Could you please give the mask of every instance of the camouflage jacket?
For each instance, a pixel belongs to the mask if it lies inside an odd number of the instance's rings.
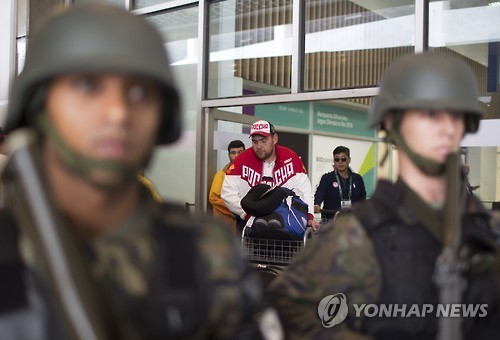
[[[173,331],[174,337],[213,338],[229,338],[255,332],[254,316],[262,306],[261,284],[255,273],[251,271],[240,253],[240,249],[234,237],[225,226],[214,220],[189,215],[184,208],[165,203],[159,204],[148,202],[144,209],[140,211],[118,231],[104,238],[100,238],[90,244],[94,258],[92,270],[113,292],[119,292],[117,303],[126,305],[131,312],[132,319],[141,320],[148,332],[157,327],[165,328],[161,317],[155,318],[145,315],[145,310],[150,309],[152,314],[163,315],[170,308],[170,314],[177,315],[185,311],[185,327],[189,329]],[[176,317],[166,318],[171,327],[181,327]],[[191,272],[187,268],[195,268]]]
[[[82,246],[91,274],[97,284],[107,296],[106,301],[112,303],[121,313],[125,320],[130,320],[134,331],[139,334],[138,338],[169,338],[198,339],[259,338],[255,316],[263,306],[260,278],[248,266],[241,254],[238,244],[226,227],[208,218],[190,215],[183,207],[171,204],[154,202],[146,191],[141,203],[124,224],[112,232]],[[21,310],[27,312],[24,324],[40,325],[36,330],[37,336],[33,339],[45,339],[66,338],[59,315],[47,289],[42,288],[47,282],[32,282],[45,275],[32,275],[38,271],[37,256],[32,252],[30,241],[22,237],[23,256],[26,267],[23,283],[17,287],[27,290],[22,294],[27,298],[19,299],[17,306],[0,313],[0,331],[4,334],[13,334],[12,339],[20,339],[28,333],[18,329],[15,323],[10,322],[9,316]],[[9,216],[9,221],[13,221],[9,212],[3,211],[2,216]],[[15,266],[22,265],[16,259]],[[47,313],[56,315],[47,318]]]
[[[289,338],[342,339],[367,339],[369,335],[354,330],[366,330],[364,315],[356,316],[354,305],[371,304],[379,302],[388,273],[383,271],[377,250],[365,224],[391,224],[395,229],[417,224],[423,227],[431,237],[440,242],[442,223],[442,214],[428,206],[402,182],[394,184],[384,181],[377,184],[377,190],[371,200],[378,200],[377,208],[382,207],[395,216],[391,221],[384,220],[380,217],[387,214],[379,209],[371,209],[367,215],[366,211],[375,202],[369,200],[354,206],[351,212],[340,215],[333,224],[329,225],[320,232],[295,259],[293,264],[269,286],[269,296],[280,313],[282,321],[289,332]],[[347,321],[336,324],[328,323],[328,316],[320,317],[320,301],[329,296],[334,296],[339,293],[344,294],[348,312]],[[476,199],[470,197],[464,215],[473,216],[469,221],[474,222],[489,215]],[[476,264],[477,269],[488,262],[489,269],[498,273],[497,263],[489,259]],[[408,268],[413,268],[414,263],[407,263]],[[493,252],[496,262],[499,254]]]

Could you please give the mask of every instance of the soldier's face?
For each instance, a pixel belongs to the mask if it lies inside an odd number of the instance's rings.
[[[444,111],[414,110],[408,110],[403,115],[400,128],[400,132],[409,148],[419,155],[433,160],[440,163],[444,163],[448,154],[459,149],[460,142],[464,134],[464,117],[463,113]]]
[[[111,160],[128,165],[140,165],[148,156],[155,142],[160,123],[160,112],[162,101],[160,88],[155,82],[141,78],[121,75],[107,74],[75,74],[61,76],[52,81],[50,85],[46,103],[46,110],[51,123],[64,142],[74,151],[88,158],[100,160]]]

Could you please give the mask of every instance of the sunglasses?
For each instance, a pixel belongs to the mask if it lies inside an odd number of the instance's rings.
[[[343,157],[339,158],[334,158],[335,163],[336,162],[341,162],[339,161],[346,162],[347,160],[347,158],[346,157]]]

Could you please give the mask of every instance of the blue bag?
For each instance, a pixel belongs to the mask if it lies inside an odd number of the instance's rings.
[[[256,238],[263,238],[287,240],[302,240],[307,227],[308,215],[308,207],[291,189],[280,187],[271,187],[265,184],[259,184],[251,189],[241,202],[242,208],[248,213],[255,217],[253,225],[247,229],[246,236],[250,236]]]
[[[297,196],[290,190],[292,194],[283,200],[278,206],[275,210],[274,213],[280,216],[284,224],[284,229],[294,235],[298,238],[302,239],[304,235],[305,231],[307,227],[308,215],[308,206]]]

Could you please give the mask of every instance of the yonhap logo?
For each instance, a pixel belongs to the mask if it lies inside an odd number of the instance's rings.
[[[445,318],[452,318],[456,317],[467,318],[485,318],[488,314],[488,304],[430,304],[426,303],[422,304],[383,304],[369,303],[357,304],[355,303],[350,306],[353,308],[351,317],[356,318],[362,317],[367,318],[379,317],[380,318],[422,318],[426,317]],[[347,317],[349,310],[346,297],[342,292],[337,294],[325,296],[318,304],[318,314],[324,328],[330,328],[343,322]]]
[[[334,295],[329,295],[323,298],[320,302],[318,306],[318,313],[322,323],[325,328],[330,328],[342,322],[346,319],[348,312],[348,308],[345,295],[341,293],[338,293]]]

